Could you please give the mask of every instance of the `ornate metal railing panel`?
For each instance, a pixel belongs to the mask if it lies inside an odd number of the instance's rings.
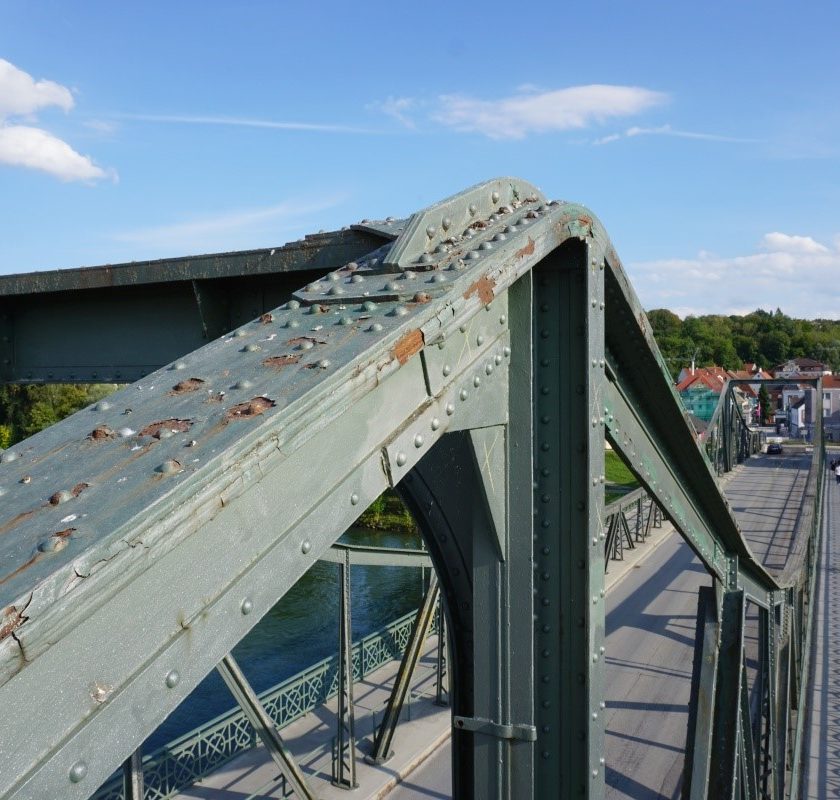
[[[241,709],[235,707],[142,758],[147,800],[166,800],[222,766],[241,753],[257,744],[256,734]],[[260,693],[260,699],[277,727],[281,729],[335,696],[338,686],[338,656],[323,659],[305,670]],[[353,645],[354,678],[359,680],[392,660],[400,658],[405,649],[416,614],[415,610],[404,615],[382,629],[364,637]],[[93,795],[94,800],[125,800],[122,774],[113,777]],[[436,616],[429,635],[437,634]]]

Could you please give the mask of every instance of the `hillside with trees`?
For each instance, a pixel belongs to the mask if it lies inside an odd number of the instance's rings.
[[[809,357],[827,363],[834,372],[840,371],[840,320],[806,320],[789,317],[780,310],[768,312],[760,309],[746,316],[730,316],[716,315],[690,316],[683,320],[667,309],[656,309],[648,312],[654,336],[675,378],[681,367],[689,365],[694,357],[697,366],[719,365],[727,369],[740,369],[745,362],[755,363],[765,369],[770,369],[790,358]]]

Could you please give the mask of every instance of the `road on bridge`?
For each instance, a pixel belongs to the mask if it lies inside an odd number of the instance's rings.
[[[678,798],[683,767],[695,631],[698,587],[710,584],[710,577],[676,533],[665,537],[647,557],[639,560],[609,592],[607,606],[607,799]],[[811,459],[810,455],[788,454],[755,456],[725,479],[725,492],[756,556],[774,573],[782,567],[787,556]],[[389,795],[398,800],[413,800],[451,797],[450,750],[448,744],[436,752]]]

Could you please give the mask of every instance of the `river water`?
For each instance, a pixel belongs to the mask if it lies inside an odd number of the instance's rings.
[[[234,649],[234,655],[256,691],[260,692],[299,672],[320,660],[337,652],[339,593],[338,564],[317,562]],[[351,571],[352,636],[354,641],[385,626],[389,622],[418,607],[422,596],[422,576],[419,568],[354,566]],[[143,751],[148,753],[233,707],[235,702],[218,674],[213,670],[144,744]],[[419,548],[420,535],[351,528],[340,541],[352,544],[386,547]]]

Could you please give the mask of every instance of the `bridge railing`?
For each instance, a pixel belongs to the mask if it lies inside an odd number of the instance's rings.
[[[605,541],[605,569],[608,569],[610,560],[617,561],[624,560],[624,549],[635,549],[636,545],[644,542],[652,529],[661,527],[663,518],[661,509],[654,498],[641,486],[606,505],[604,511],[606,536]]]
[[[223,766],[238,755],[260,743],[257,735],[241,708],[235,707],[190,731],[143,757],[142,762],[146,800],[166,800]],[[279,730],[326,702],[337,694],[340,663],[338,655],[325,658],[261,693],[259,698]],[[391,661],[401,657],[408,643],[417,611],[411,611],[354,643],[352,652],[354,679],[359,680]],[[125,800],[124,778],[121,772],[112,777],[92,796],[92,800]],[[435,615],[429,635],[437,634],[437,615]]]

